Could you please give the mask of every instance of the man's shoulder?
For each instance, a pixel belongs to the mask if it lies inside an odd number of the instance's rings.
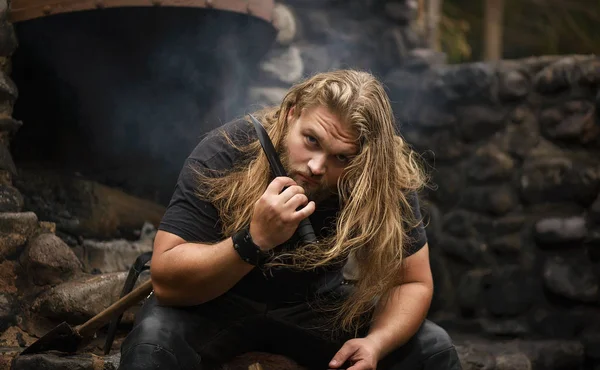
[[[255,139],[256,135],[251,124],[243,119],[236,119],[214,129],[205,134],[201,140],[194,149],[188,158],[192,160],[201,162],[207,165],[214,163],[218,166],[231,164],[238,159],[241,153],[234,146],[242,146]]]

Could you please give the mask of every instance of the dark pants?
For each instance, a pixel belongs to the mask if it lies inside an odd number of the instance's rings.
[[[134,327],[122,345],[120,370],[180,369],[184,370],[216,368],[236,356],[249,351],[260,351],[284,355],[311,369],[327,369],[330,360],[350,336],[334,336],[323,321],[324,315],[307,304],[273,307],[248,300],[233,294],[229,293],[202,305],[183,308],[158,306],[153,295],[145,304],[137,316]],[[456,351],[448,334],[440,327],[426,320],[413,338],[406,344],[390,354],[378,364],[378,369],[437,369],[462,369]]]

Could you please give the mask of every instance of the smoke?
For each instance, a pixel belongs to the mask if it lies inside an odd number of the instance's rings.
[[[17,24],[17,33],[21,45],[14,59],[16,65],[13,76],[22,94],[15,108],[15,116],[24,121],[24,131],[16,141],[15,156],[26,158],[40,127],[53,127],[43,139],[46,153],[40,152],[37,156],[53,157],[91,178],[138,193],[154,188],[160,188],[160,201],[167,202],[184,160],[202,135],[242,111],[249,78],[254,72],[259,58],[264,54],[274,38],[273,28],[262,21],[238,13],[186,8],[119,8],[59,15]]]
[[[58,166],[82,173],[86,177],[162,203],[168,202],[183,162],[204,133],[264,103],[276,104],[275,100],[266,102],[247,100],[248,90],[258,88],[265,92],[283,92],[296,81],[314,73],[341,68],[356,68],[370,71],[382,78],[401,56],[399,51],[412,48],[410,34],[400,34],[409,28],[383,15],[383,1],[316,1],[290,7],[287,15],[294,24],[280,35],[278,44],[273,43],[276,36],[273,26],[259,19],[238,13],[204,9],[155,7],[117,8],[57,15],[15,24],[20,45],[15,56],[13,78],[21,91],[13,115],[25,123],[14,141],[13,152],[17,162],[51,160]]]

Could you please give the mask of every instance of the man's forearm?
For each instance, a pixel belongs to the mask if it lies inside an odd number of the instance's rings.
[[[213,299],[221,295],[230,289],[244,276],[253,269],[252,265],[248,264],[241,259],[233,247],[233,241],[229,238],[217,244],[211,245],[188,243],[179,245],[163,253],[151,262],[151,272],[155,293],[160,303],[170,305],[197,305]]]
[[[404,344],[415,334],[426,317],[431,302],[433,290],[432,287],[424,283],[414,282],[399,285],[390,292],[388,299],[381,299],[376,308],[373,321],[367,337],[375,342],[380,350],[380,359],[396,348]]]

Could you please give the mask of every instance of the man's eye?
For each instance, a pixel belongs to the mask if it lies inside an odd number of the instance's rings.
[[[347,163],[349,160],[349,158],[347,156],[343,155],[336,155],[336,159],[341,162],[343,163]]]
[[[317,140],[313,137],[308,135],[306,137],[307,142],[309,142],[311,144],[317,144]]]

